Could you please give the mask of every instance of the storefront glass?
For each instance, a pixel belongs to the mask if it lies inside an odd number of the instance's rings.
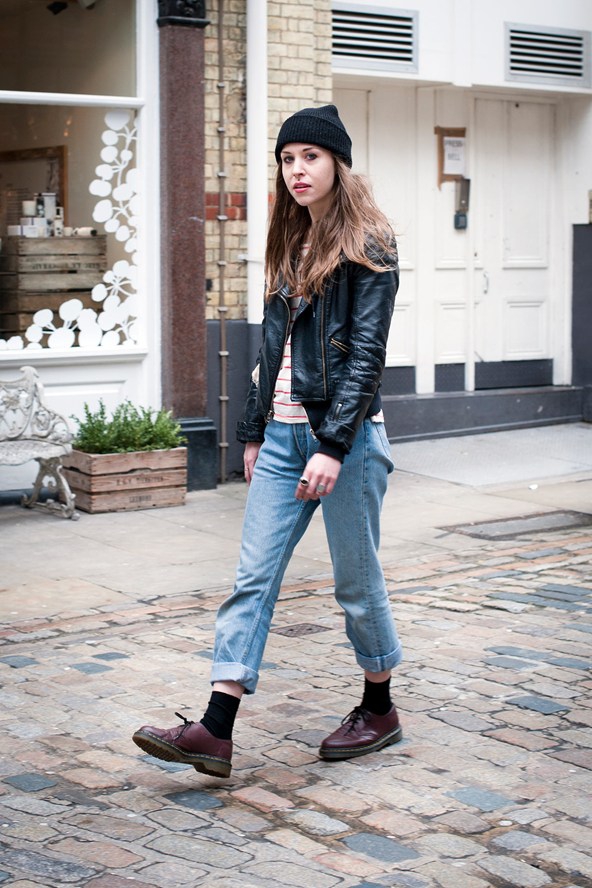
[[[138,192],[136,108],[129,108],[114,96],[127,96],[133,104],[135,57],[134,0],[97,0],[90,9],[86,0],[72,0],[58,4],[37,0],[0,0],[0,90],[4,90],[4,102],[0,94],[0,351],[111,347],[137,345],[137,293],[139,198]],[[48,65],[44,79],[40,75],[45,61]],[[80,105],[72,96],[81,93]],[[12,44],[18,44],[19,59]],[[47,102],[38,94],[47,92]]]
[[[10,137],[0,151],[0,227],[3,244],[0,260],[0,348],[68,348],[72,346],[115,346],[135,341],[138,203],[135,157],[136,132],[134,112],[126,109],[113,109],[0,105],[0,131]]]
[[[73,93],[95,95],[130,96],[135,94],[136,85],[134,0],[36,0],[0,0],[0,90]]]

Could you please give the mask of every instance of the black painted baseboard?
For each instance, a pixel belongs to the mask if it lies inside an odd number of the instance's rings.
[[[581,422],[584,418],[584,391],[581,387],[562,386],[556,387],[528,388],[446,393],[406,396],[387,396],[383,398],[386,430],[390,441],[416,440],[457,435],[472,434],[571,422]]]
[[[218,465],[219,453],[217,443],[217,432],[213,421],[207,417],[196,417],[178,419],[183,434],[187,440],[188,473],[187,486],[188,491],[211,489],[216,487],[218,478]]]
[[[475,367],[475,390],[553,386],[553,361],[549,359],[535,360],[506,361],[494,362],[476,362]],[[465,387],[465,364],[460,363],[435,365],[435,392],[463,392]]]

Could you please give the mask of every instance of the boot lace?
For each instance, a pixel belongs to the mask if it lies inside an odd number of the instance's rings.
[[[356,706],[342,721],[341,724],[348,726],[346,733],[349,733],[354,730],[360,721],[367,722],[369,713],[365,709],[360,706]]]
[[[188,719],[180,713],[176,712],[175,711],[175,715],[184,722],[183,726],[179,728],[179,731],[176,736],[174,740],[179,740],[190,726],[194,724],[194,721]]]

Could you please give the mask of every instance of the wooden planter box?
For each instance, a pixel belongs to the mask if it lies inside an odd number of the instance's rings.
[[[168,450],[107,454],[91,454],[76,450],[63,458],[64,474],[75,496],[76,509],[92,513],[146,509],[185,504],[187,477],[187,451],[185,446]]]

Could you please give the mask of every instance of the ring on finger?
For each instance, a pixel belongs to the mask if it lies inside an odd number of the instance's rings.
[[[323,494],[326,490],[326,485],[322,483],[320,483],[316,488],[316,493]]]
[[[304,486],[306,487],[309,483],[308,479],[304,477],[301,477],[299,480],[300,485]]]

